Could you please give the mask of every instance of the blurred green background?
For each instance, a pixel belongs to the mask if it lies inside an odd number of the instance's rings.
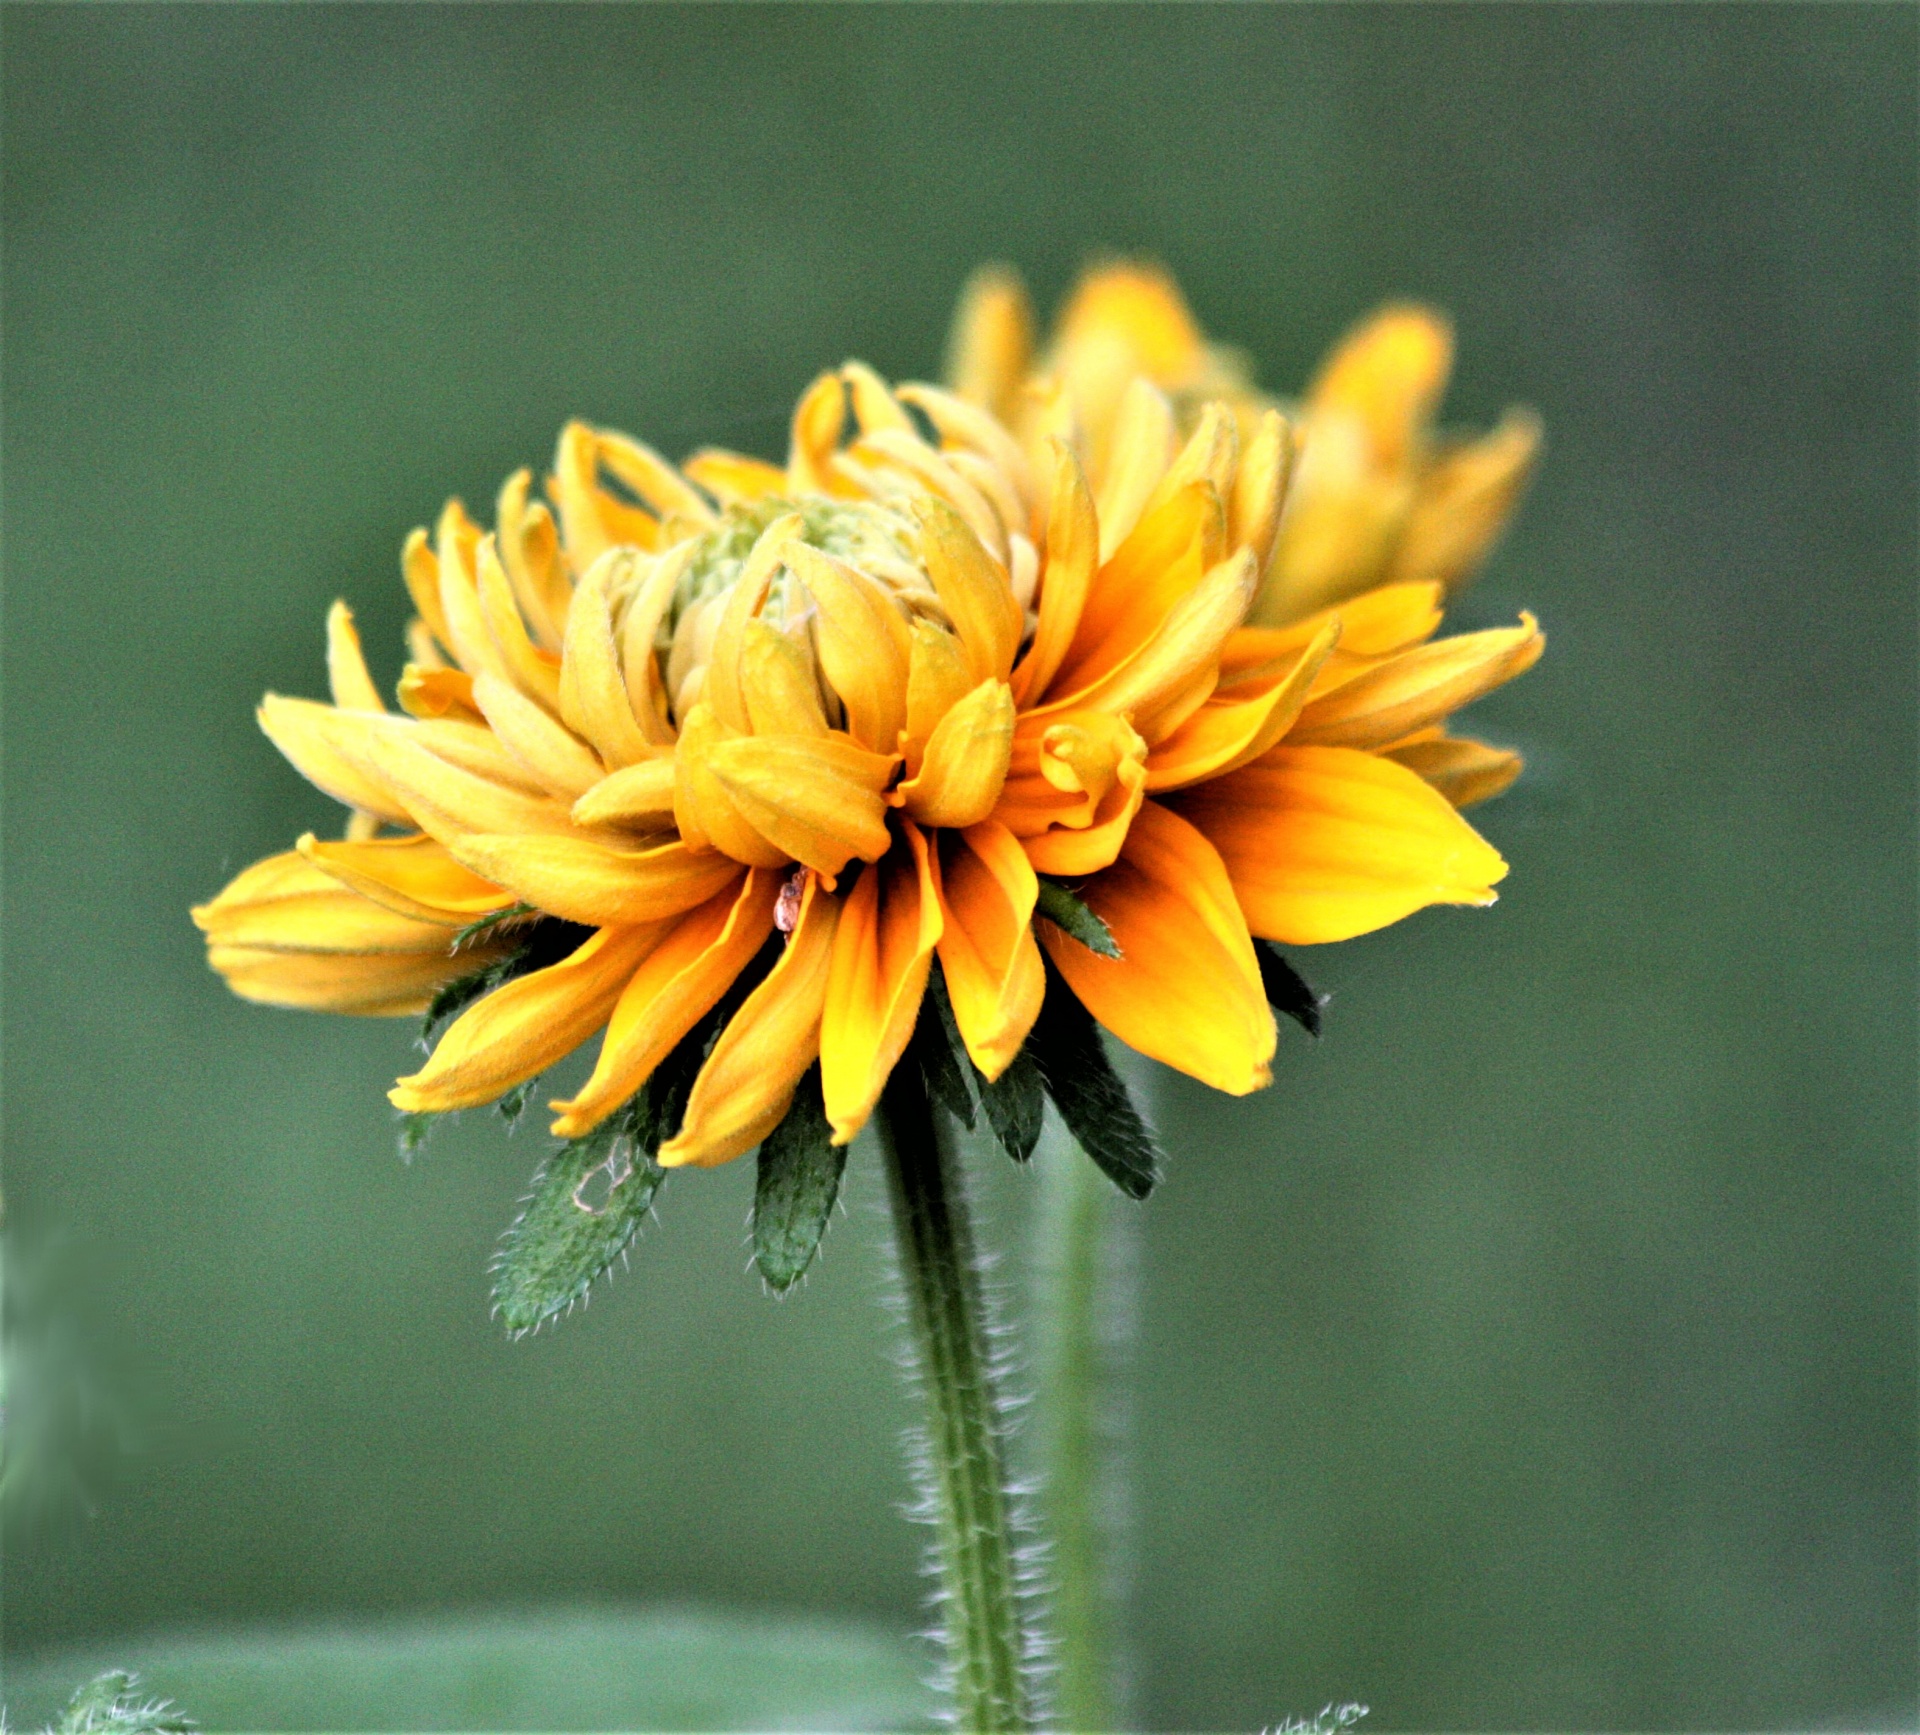
[[[777,1305],[744,1270],[750,1165],[673,1181],[630,1271],[554,1334],[511,1345],[488,1322],[484,1268],[538,1152],[478,1114],[403,1169],[381,1089],[408,1061],[413,1028],[250,1009],[208,975],[185,906],[334,811],[280,761],[250,721],[260,691],[322,692],[322,610],[347,596],[385,679],[398,671],[398,542],[454,491],[477,505],[579,413],[682,452],[710,440],[776,451],[789,399],[816,369],[857,353],[891,374],[929,375],[967,269],[1005,257],[1051,302],[1092,251],[1144,250],[1176,270],[1207,325],[1292,389],[1351,318],[1390,294],[1432,298],[1459,320],[1458,421],[1529,400],[1550,430],[1539,484],[1461,618],[1480,625],[1535,606],[1551,634],[1544,665],[1480,709],[1483,732],[1531,750],[1532,781],[1481,818],[1514,867],[1495,913],[1440,912],[1299,961],[1334,998],[1325,1042],[1285,1041],[1272,1091],[1239,1103],[1158,1078],[1172,1176],[1144,1212],[1136,1625],[1142,1713],[1154,1727],[1256,1727],[1343,1695],[1367,1700],[1377,1728],[1911,1727],[1915,1695],[1915,11],[1905,7],[1257,8],[5,7],[4,11],[6,1195],[20,1330],[63,1333],[67,1360],[23,1396],[68,1419],[69,1489],[9,1509],[3,1622],[11,1664],[169,1631],[675,1603],[809,1613],[904,1634],[921,1597],[895,1437],[908,1417],[879,1324],[885,1226],[870,1158],[805,1290]],[[995,1240],[1019,1247],[1031,1187],[981,1158]]]

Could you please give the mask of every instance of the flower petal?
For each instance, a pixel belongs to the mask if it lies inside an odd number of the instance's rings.
[[[1181,794],[1175,804],[1219,849],[1253,933],[1295,945],[1341,940],[1384,927],[1432,903],[1490,904],[1507,864],[1436,792],[1405,766],[1355,749],[1284,745],[1239,771]]]
[[[1393,580],[1432,580],[1454,590],[1472,573],[1499,535],[1529,477],[1541,438],[1540,421],[1528,411],[1511,409],[1489,435],[1443,454],[1422,478],[1388,573]]]
[[[1078,457],[1063,440],[1050,441],[1055,466],[1047,528],[1047,549],[1040,589],[1037,626],[1030,649],[1011,679],[1016,700],[1025,705],[1043,698],[1073,644],[1098,565],[1099,523]]]
[[[1017,276],[1004,266],[987,266],[973,273],[963,291],[948,347],[946,376],[962,399],[985,408],[1005,422],[1013,417],[1033,350],[1033,319],[1026,293]]]
[[[743,819],[786,856],[828,875],[838,874],[852,856],[875,861],[889,847],[883,792],[898,759],[864,750],[843,736],[825,735],[744,736],[715,743],[707,752],[706,764]]]
[[[1523,613],[1521,626],[1450,637],[1402,653],[1314,697],[1302,711],[1288,738],[1293,744],[1371,748],[1386,746],[1441,720],[1469,702],[1532,667],[1545,646],[1535,618]]]
[[[866,1123],[914,1029],[935,947],[942,933],[942,917],[925,838],[909,820],[901,824],[906,846],[861,875],[845,899],[834,941],[821,1034],[822,1085],[826,1111],[837,1144],[848,1144]]]
[[[749,503],[783,491],[788,485],[785,470],[761,460],[718,448],[704,448],[692,455],[681,466],[682,473],[725,505]]]
[[[471,834],[453,839],[448,848],[463,865],[542,912],[591,926],[630,925],[674,917],[701,904],[736,883],[741,865],[715,852],[694,852],[679,840],[641,851],[617,850],[578,836]]]
[[[956,1022],[974,1063],[990,1081],[998,1078],[1019,1052],[1039,1012],[1045,991],[1045,975],[1031,925],[1039,881],[1018,841],[1005,826],[989,820],[942,839],[933,863],[943,916],[938,951]]]
[[[834,938],[841,903],[824,890],[818,875],[807,875],[794,932],[772,970],[729,1021],[695,1081],[679,1133],[660,1148],[657,1159],[662,1166],[714,1166],[742,1154],[769,1134],[785,1115],[798,1082],[817,1057]]]
[[[1392,304],[1377,310],[1349,332],[1328,357],[1307,396],[1313,411],[1330,410],[1357,418],[1367,433],[1372,458],[1383,468],[1397,468],[1411,461],[1444,391],[1452,361],[1452,334],[1448,322],[1434,310],[1411,304]]]
[[[653,745],[635,717],[615,646],[609,597],[609,584],[626,573],[635,557],[630,550],[614,549],[588,569],[575,592],[569,615],[559,688],[561,718],[597,751],[611,769],[652,757]]]
[[[344,601],[336,601],[330,608],[327,619],[329,682],[334,703],[339,708],[383,712],[386,708],[368,671],[352,613]]]
[[[425,834],[344,842],[322,841],[309,832],[300,838],[295,848],[313,865],[364,898],[418,920],[459,928],[514,902],[513,894],[479,877],[453,859],[444,846]]]
[[[534,645],[494,535],[482,538],[476,554],[476,578],[478,607],[497,659],[497,665],[520,693],[550,712],[558,712],[559,657]]]
[[[1384,756],[1412,770],[1458,809],[1490,799],[1506,791],[1524,767],[1520,754],[1467,738],[1441,737],[1401,745],[1386,752]]]
[[[566,806],[529,794],[454,763],[423,744],[418,733],[430,725],[390,724],[364,743],[369,767],[405,802],[406,820],[447,845],[468,834],[570,832],[573,828]]]
[[[521,611],[539,648],[557,655],[562,647],[572,588],[552,516],[544,502],[529,500],[532,473],[523,467],[506,480],[495,503],[499,554]]]
[[[386,718],[367,712],[340,710],[326,704],[269,693],[263,698],[256,713],[260,727],[296,770],[332,798],[395,824],[411,826],[413,820],[399,795],[371,765],[370,750],[374,737],[388,726]]]
[[[918,773],[896,793],[908,814],[924,826],[962,828],[984,820],[994,808],[1006,779],[1012,748],[1016,709],[1006,682],[988,678],[946,713],[929,737]]]
[[[606,777],[606,771],[590,748],[519,687],[485,671],[473,678],[473,700],[503,746],[527,767],[546,791],[564,801],[572,802]]]
[[[1128,1045],[1230,1094],[1244,1094],[1267,1084],[1277,1035],[1248,930],[1221,857],[1198,829],[1156,802],[1146,802],[1136,816],[1118,861],[1083,888],[1082,897],[1110,928],[1122,957],[1102,958],[1046,921],[1039,925],[1040,942],[1075,993],[1099,1021]]]
[[[919,551],[940,600],[954,626],[974,681],[1006,680],[1024,630],[1023,611],[1014,599],[1006,571],[960,515],[937,498],[914,502],[919,524]]]
[[[660,942],[669,924],[653,923],[637,928],[602,928],[562,961],[518,978],[487,995],[460,1015],[440,1038],[426,1064],[417,1073],[398,1079],[388,1098],[402,1112],[447,1112],[490,1101],[564,1058],[605,1024],[635,969]]]
[[[574,822],[583,826],[620,826],[649,830],[664,829],[672,823],[676,774],[674,756],[667,754],[617,770],[601,779],[578,798],[571,809]]]
[[[639,965],[615,1006],[594,1071],[577,1095],[550,1104],[559,1114],[551,1129],[557,1137],[575,1138],[589,1130],[633,1096],[678,1043],[713,1006],[760,949],[771,929],[781,876],[760,869],[745,876],[737,891],[723,892],[681,918]]]
[[[250,1001],[289,1008],[366,1016],[417,1016],[425,1011],[439,987],[492,961],[499,953],[491,949],[465,950],[459,953],[361,954],[294,953],[245,947],[216,945],[209,948],[209,962],[233,993]]]
[[[869,576],[803,543],[794,542],[786,550],[789,567],[801,580],[819,608],[814,624],[818,656],[825,676],[846,707],[850,731],[861,744],[881,753],[894,750],[904,721],[911,638],[905,618],[889,597]]]
[[[452,944],[451,924],[436,920],[424,921],[369,900],[294,850],[266,858],[246,869],[208,903],[195,907],[190,914],[212,945],[292,952],[376,953],[449,952]]]

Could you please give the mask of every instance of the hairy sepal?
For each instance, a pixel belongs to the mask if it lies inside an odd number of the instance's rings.
[[[1160,1154],[1150,1129],[1109,1058],[1097,1023],[1050,965],[1046,998],[1026,1047],[1066,1126],[1080,1146],[1124,1194],[1138,1201],[1147,1198],[1160,1178]]]
[[[1107,923],[1072,891],[1058,881],[1041,876],[1035,910],[1036,915],[1050,921],[1068,936],[1101,957],[1118,960],[1122,953]]]
[[[1269,942],[1259,939],[1255,944],[1255,952],[1265,995],[1273,1009],[1293,1020],[1311,1036],[1317,1038],[1322,1031],[1322,1012],[1328,998],[1317,993],[1290,962]]]
[[[802,1078],[786,1115],[759,1148],[753,1218],[754,1261],[764,1281],[779,1294],[789,1291],[811,1265],[829,1223],[837,1199],[847,1157],[847,1147],[832,1143],[832,1128],[826,1116],[817,1062]]]

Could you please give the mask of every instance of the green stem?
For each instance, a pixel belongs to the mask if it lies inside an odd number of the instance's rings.
[[[895,1068],[876,1120],[884,1148],[918,1373],[926,1402],[927,1465],[944,1602],[945,1630],[957,1727],[971,1735],[1000,1735],[1029,1729],[1031,1712],[1008,1489],[981,1290],[962,1185],[947,1137],[912,1057]]]
[[[1060,1725],[1071,1732],[1113,1731],[1122,1727],[1116,1665],[1114,1593],[1121,1491],[1114,1462],[1119,1424],[1114,1363],[1127,1353],[1132,1313],[1122,1240],[1134,1226],[1115,1217],[1118,1202],[1108,1181],[1081,1151],[1068,1142],[1040,1152],[1036,1306],[1042,1521],[1053,1550],[1052,1624],[1057,1643],[1055,1681]]]

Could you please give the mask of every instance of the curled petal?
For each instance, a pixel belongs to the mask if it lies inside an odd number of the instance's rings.
[[[322,841],[309,832],[298,839],[297,851],[313,865],[359,895],[405,916],[458,928],[513,903],[513,894],[479,877],[456,861],[441,843],[424,835],[342,842]]]
[[[652,757],[653,745],[635,717],[615,646],[608,587],[635,559],[630,551],[615,549],[594,564],[582,578],[571,605],[559,684],[561,718],[593,747],[608,765],[615,768]]]
[[[735,861],[758,867],[781,867],[791,859],[785,851],[768,840],[746,819],[709,762],[712,752],[730,738],[708,704],[696,702],[685,718],[673,759],[675,770],[674,819],[681,838],[692,849],[717,849]]]
[[[327,619],[329,683],[335,705],[340,708],[384,712],[385,706],[367,668],[352,613],[344,601],[336,601],[330,608]]]
[[[340,710],[322,703],[270,694],[264,697],[256,713],[262,731],[303,776],[336,800],[398,825],[411,825],[412,819],[398,792],[390,786],[371,763],[371,743],[387,725],[386,718],[367,712]]]
[[[989,678],[947,712],[927,741],[918,774],[900,787],[896,797],[910,816],[924,826],[962,828],[983,820],[992,812],[1006,780],[1012,749],[1016,710],[1006,682]]]
[[[573,1138],[585,1133],[633,1096],[678,1043],[713,1006],[761,948],[772,928],[780,876],[764,870],[748,873],[736,892],[723,892],[681,918],[638,966],[615,1006],[594,1071],[576,1097],[551,1103],[558,1115],[552,1129],[557,1137]]]
[[[536,646],[530,636],[495,536],[486,536],[479,545],[476,558],[477,599],[483,621],[497,659],[496,663],[519,692],[549,711],[557,711],[560,664],[557,656]]]
[[[677,768],[670,754],[625,767],[605,777],[576,799],[571,818],[579,825],[659,829],[672,823]]]
[[[666,923],[636,928],[605,928],[591,936],[567,958],[501,986],[465,1011],[442,1035],[426,1064],[417,1073],[398,1079],[388,1098],[402,1112],[445,1112],[488,1102],[561,1060],[605,1024],[633,972],[661,940]]]
[[[470,833],[517,833],[568,832],[573,828],[565,806],[530,794],[458,765],[422,744],[417,733],[428,725],[390,726],[366,743],[368,765],[404,802],[410,822],[447,845]]]
[[[1541,438],[1540,421],[1527,410],[1510,410],[1491,433],[1441,456],[1421,480],[1389,570],[1389,578],[1400,581],[1435,581],[1452,590],[1470,576],[1497,539],[1529,477]]]
[[[704,448],[687,459],[681,467],[683,474],[725,505],[749,503],[783,491],[787,485],[786,472],[762,460],[715,448]]]
[[[452,841],[450,851],[465,866],[535,908],[564,919],[593,926],[631,925],[669,918],[693,908],[735,883],[741,866],[717,852],[694,852],[678,840],[643,851],[616,850],[582,837],[551,835],[464,835]]]
[[[1532,615],[1523,613],[1521,626],[1450,637],[1408,650],[1314,697],[1303,709],[1289,736],[1292,744],[1374,748],[1394,743],[1439,721],[1486,692],[1526,671],[1540,657],[1545,641]]]
[[[566,552],[577,573],[584,573],[609,549],[621,545],[651,550],[657,541],[658,527],[654,516],[615,497],[599,483],[601,453],[599,436],[587,423],[570,422],[560,434],[548,490],[558,508]]]
[[[785,856],[829,875],[837,874],[853,856],[872,861],[884,854],[889,844],[883,792],[897,762],[894,757],[868,752],[841,735],[745,736],[715,743],[706,754],[706,766],[731,800],[736,812]]]
[[[1267,1084],[1277,1035],[1248,930],[1221,858],[1199,830],[1157,803],[1147,802],[1135,819],[1118,861],[1083,889],[1085,901],[1107,924],[1122,954],[1117,960],[1101,957],[1043,921],[1040,940],[1076,994],[1100,1022],[1130,1046],[1231,1094],[1244,1094]]]
[[[819,659],[825,676],[846,707],[850,730],[861,744],[876,751],[892,751],[905,720],[911,640],[907,623],[888,595],[867,575],[800,542],[787,547],[787,561],[819,607],[814,624]]]
[[[845,899],[835,937],[824,1006],[820,1056],[825,1107],[837,1144],[848,1144],[865,1124],[914,1030],[934,950],[942,934],[942,918],[925,839],[910,821],[901,826],[907,845],[861,875]]]
[[[1338,618],[1327,621],[1316,639],[1294,657],[1291,666],[1277,678],[1268,677],[1262,692],[1252,685],[1238,687],[1231,698],[1210,700],[1150,750],[1147,763],[1146,789],[1154,793],[1173,790],[1223,775],[1260,757],[1284,737],[1299,715],[1318,672],[1341,635]]]
[[[1294,441],[1292,427],[1278,411],[1263,412],[1256,430],[1239,462],[1228,499],[1230,504],[1228,536],[1231,547],[1248,549],[1254,556],[1256,573],[1264,575],[1271,559],[1277,527],[1291,474],[1294,454]]]
[[[837,450],[847,414],[847,392],[840,375],[830,372],[818,376],[803,394],[796,407],[791,425],[787,485],[793,492],[840,492],[832,485],[832,461]]]
[[[418,719],[450,718],[475,724],[484,722],[474,701],[472,677],[463,670],[410,663],[403,668],[397,694],[402,711]]]
[[[1104,563],[1133,530],[1174,458],[1176,438],[1174,412],[1166,396],[1145,377],[1135,377],[1124,389],[1113,424],[1111,441],[1100,469],[1097,496],[1101,559]]]
[[[1443,737],[1407,743],[1388,751],[1384,756],[1414,772],[1459,809],[1503,794],[1519,775],[1524,766],[1520,754],[1466,738]]]
[[[1055,466],[1047,532],[1047,550],[1034,639],[1012,680],[1016,700],[1024,704],[1038,701],[1046,692],[1074,642],[1098,565],[1099,523],[1078,458],[1063,440],[1050,441]]]
[[[441,606],[439,591],[439,563],[425,528],[415,528],[405,539],[401,561],[403,578],[421,620],[434,639],[449,651],[453,648],[452,635]]]
[[[520,609],[541,649],[557,654],[562,646],[572,587],[552,516],[544,503],[529,500],[532,473],[523,467],[507,479],[496,501],[499,553]]]
[[[604,778],[606,770],[591,750],[548,711],[516,686],[484,671],[473,679],[473,699],[501,743],[530,770],[544,790],[565,801],[573,801]]]
[[[650,447],[627,436],[603,430],[597,436],[597,461],[608,473],[648,505],[660,520],[677,515],[700,527],[710,527],[716,520],[710,504],[675,468]]]
[[[770,1133],[787,1112],[797,1084],[816,1057],[840,902],[823,890],[818,876],[808,875],[795,928],[777,963],[727,1024],[698,1075],[687,1104],[680,1132],[660,1148],[657,1159],[665,1168],[686,1164],[711,1167],[742,1154]]]
[[[975,686],[955,635],[944,626],[921,617],[912,625],[905,726],[901,739],[909,774],[917,774],[928,741],[941,721]]]
[[[1507,865],[1442,796],[1406,767],[1357,749],[1285,745],[1239,771],[1179,795],[1176,805],[1218,848],[1253,933],[1295,945],[1341,940],[1384,927],[1430,904],[1490,904]]]
[[[191,910],[192,917],[213,945],[291,952],[368,953],[449,952],[453,940],[448,923],[406,915],[360,895],[295,850],[269,857],[243,871],[212,900]]]
[[[920,525],[919,549],[936,592],[954,625],[974,680],[1006,680],[1024,630],[1023,612],[1013,596],[1007,573],[958,513],[937,499],[915,502]]]
[[[943,913],[938,952],[958,1027],[976,1067],[991,1081],[998,1078],[1017,1055],[1041,1008],[1046,980],[1031,925],[1039,881],[1018,840],[1003,826],[990,820],[943,839],[933,863]]]
[[[809,651],[792,635],[763,618],[747,622],[740,639],[739,685],[751,732],[761,735],[825,735],[828,731],[817,675]]]
[[[367,1016],[417,1016],[425,1011],[439,987],[492,961],[499,953],[492,949],[392,954],[299,953],[215,944],[209,948],[209,962],[233,993],[249,1001],[288,1008]]]

